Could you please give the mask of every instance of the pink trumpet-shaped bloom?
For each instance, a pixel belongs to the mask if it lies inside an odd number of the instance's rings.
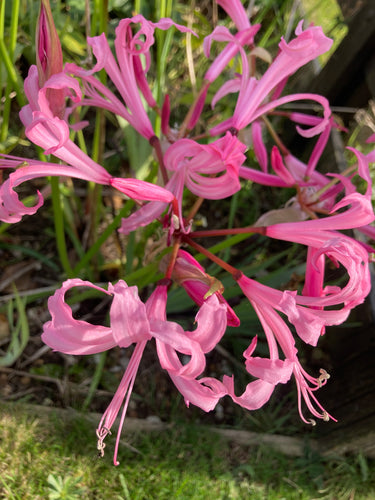
[[[14,223],[20,221],[23,215],[33,215],[43,203],[43,198],[41,193],[37,191],[37,202],[33,207],[25,206],[20,200],[15,188],[24,182],[34,179],[49,176],[66,176],[111,186],[133,199],[153,201],[162,200],[167,204],[174,200],[173,194],[169,191],[156,185],[136,179],[113,178],[104,168],[94,162],[71,142],[55,155],[66,157],[70,156],[72,163],[69,165],[44,162],[22,158],[4,156],[0,156],[0,168],[14,168],[18,167],[0,187],[0,218],[3,222]]]
[[[322,369],[318,378],[312,377],[303,369],[298,361],[294,338],[289,328],[276,311],[267,293],[254,291],[254,282],[243,275],[236,281],[253,306],[262,324],[266,337],[270,354],[270,359],[253,357],[253,353],[256,347],[256,338],[254,338],[249,347],[244,353],[246,369],[250,374],[258,379],[248,384],[244,393],[239,397],[235,395],[233,387],[233,380],[228,377],[224,378],[223,382],[234,401],[247,409],[257,409],[267,402],[275,386],[279,383],[286,383],[294,374],[297,386],[299,414],[305,423],[314,423],[314,421],[306,419],[303,414],[301,402],[303,398],[311,414],[319,419],[328,420],[334,418],[325,411],[316,398],[314,392],[327,382],[329,375]],[[279,360],[279,346],[286,359]]]
[[[182,214],[182,202],[184,186],[194,194],[207,199],[220,199],[225,198],[237,192],[240,188],[239,175],[239,168],[245,160],[245,154],[246,146],[228,132],[225,136],[207,145],[200,144],[190,139],[180,139],[168,148],[164,156],[165,168],[174,173],[164,188],[170,191],[177,200],[179,205],[179,213]],[[148,224],[161,216],[167,207],[167,203],[155,202],[142,207],[123,221],[120,231],[126,234]],[[185,224],[181,216],[177,228],[183,232],[189,232],[189,227],[185,228]]]
[[[0,219],[5,222],[18,222],[24,214],[34,214],[43,202],[42,195],[38,192],[38,201],[34,207],[25,207],[18,197],[14,189],[22,183],[32,179],[49,176],[67,176],[114,187],[131,198],[137,200],[160,201],[168,204],[174,200],[173,193],[161,187],[147,182],[132,178],[126,179],[114,178],[100,165],[94,161],[77,146],[69,137],[69,127],[66,121],[53,114],[48,97],[48,89],[58,89],[64,92],[64,96],[69,96],[73,99],[79,99],[80,91],[76,81],[63,73],[54,75],[39,89],[37,67],[32,65],[25,81],[25,91],[30,103],[22,108],[20,116],[26,128],[26,135],[32,142],[45,150],[45,154],[52,154],[64,162],[64,165],[8,156],[0,156],[0,168],[17,168],[0,187]]]
[[[327,286],[318,293],[315,289],[314,296],[304,296],[298,297],[298,303],[302,305],[317,308],[343,305],[341,309],[317,312],[311,309],[311,315],[319,319],[320,315],[329,317],[331,322],[337,318],[337,322],[324,324],[338,324],[344,321],[352,308],[362,303],[369,292],[371,287],[369,268],[369,257],[367,251],[361,244],[346,236],[332,232],[324,231],[311,233],[309,230],[305,232],[300,229],[297,236],[296,229],[293,234],[282,228],[289,223],[270,226],[269,236],[299,243],[304,244],[315,249],[312,259],[308,259],[308,265],[314,266],[317,273],[322,268],[321,263],[317,264],[318,259],[325,256],[335,264],[341,264],[348,274],[348,283],[341,288]],[[294,303],[297,299],[292,292],[284,292],[284,299],[283,308],[285,312],[289,308],[288,316],[294,316],[295,308]],[[304,327],[304,318],[297,314],[294,319],[289,319],[298,329],[297,320],[301,327],[309,329],[308,323]],[[313,341],[305,339],[315,337],[307,335],[304,340],[315,345]],[[303,225],[305,222],[298,222],[297,225]],[[290,308],[292,306],[294,313]]]
[[[97,61],[93,69],[87,71],[73,64],[68,64],[64,67],[66,72],[82,79],[85,91],[85,98],[80,101],[79,105],[86,105],[97,106],[108,110],[124,118],[143,136],[149,140],[155,135],[153,128],[142,101],[141,94],[145,97],[146,102],[154,108],[156,104],[146,80],[146,75],[150,65],[150,50],[154,42],[154,32],[156,28],[166,30],[174,26],[181,32],[193,32],[189,29],[175,23],[169,19],[161,19],[156,23],[148,21],[141,14],[131,18],[121,20],[116,30],[115,47],[117,61],[113,55],[106,37],[104,33],[96,37],[88,38],[88,42],[92,48]],[[93,75],[103,69],[104,69],[120,94],[122,101]],[[132,27],[139,24],[141,28],[133,34]],[[147,67],[143,68],[141,59],[144,55]]]
[[[347,195],[331,209],[332,215],[325,218],[306,221],[281,223],[265,226],[265,234],[270,237],[302,244],[308,246],[306,280],[302,296],[292,291],[279,292],[247,278],[243,287],[240,281],[237,281],[250,301],[266,304],[287,316],[290,323],[294,325],[299,336],[307,343],[315,345],[327,325],[340,324],[346,319],[351,309],[363,302],[371,287],[367,250],[355,240],[337,232],[338,230],[355,228],[362,223],[367,224],[375,219],[371,203],[371,180],[368,167],[368,158],[354,150],[358,160],[358,174],[368,184],[364,195],[355,192],[354,185],[347,179],[342,179]],[[344,287],[334,286],[324,286],[324,271],[326,258],[345,269],[349,279]],[[340,209],[350,206],[344,213]]]
[[[324,277],[324,269],[321,265],[316,269],[321,285],[313,290],[313,295],[300,295],[293,291],[280,291],[257,282],[249,278],[244,278],[238,282],[247,297],[252,300],[266,304],[287,316],[290,323],[294,325],[299,336],[303,341],[311,345],[316,345],[326,326],[337,325],[346,320],[352,308],[362,302],[369,291],[369,277],[368,270],[363,264],[364,252],[361,248],[362,258],[356,256],[355,251],[361,246],[357,244],[352,249],[349,245],[340,247],[340,241],[327,242],[326,247],[315,253],[313,261],[309,260],[308,264],[314,266],[316,261],[319,261],[320,255],[340,259],[343,266],[347,268],[349,276],[348,282],[343,288],[337,287],[323,287]],[[324,310],[325,307],[340,306],[342,307],[332,310]],[[245,288],[241,285],[245,281]],[[355,274],[360,270],[360,275]],[[358,289],[362,285],[364,289]],[[306,288],[306,292],[311,288]]]
[[[328,140],[333,124],[332,119],[329,126],[327,126],[319,136],[307,164],[305,164],[288,152],[282,156],[277,152],[275,154],[275,146],[271,153],[271,162],[276,175],[268,174],[268,156],[267,149],[262,137],[262,124],[258,121],[251,123],[252,143],[254,153],[261,168],[262,172],[256,170],[242,165],[239,173],[240,177],[255,181],[257,183],[282,187],[291,186],[295,185],[300,187],[309,186],[309,190],[313,185],[315,192],[331,181],[326,176],[319,173],[315,169]],[[310,125],[317,125],[322,122],[322,118],[308,115],[298,115],[302,117],[296,123]],[[331,196],[333,192],[338,192],[338,187],[331,189],[327,196]],[[281,165],[281,171],[276,168]]]
[[[180,139],[169,147],[166,152],[164,157],[166,169],[175,172],[184,171],[185,185],[192,193],[207,199],[220,199],[228,197],[238,191],[241,187],[238,179],[239,168],[246,159],[245,154],[246,146],[239,141],[236,137],[227,132],[225,136],[207,145],[202,145],[190,139]]]
[[[292,292],[284,292],[282,302],[275,297],[276,291],[267,291],[268,298],[272,296],[276,308],[287,315],[290,322],[294,324],[300,337],[314,346],[319,338],[319,327],[323,334],[325,325],[338,324],[344,321],[352,308],[363,302],[371,287],[368,251],[363,245],[345,235],[338,233],[338,230],[352,229],[370,223],[375,219],[371,201],[371,180],[368,167],[368,159],[362,154],[353,150],[358,160],[358,174],[368,184],[364,195],[355,191],[354,185],[347,178],[339,177],[346,190],[346,196],[332,207],[330,216],[318,219],[268,225],[265,229],[265,234],[271,238],[303,244],[308,247],[306,277],[306,281],[302,297]],[[348,281],[344,287],[323,287],[324,279],[324,263],[326,258],[345,269],[348,275]],[[336,308],[328,311],[323,308],[335,306]],[[342,208],[348,208],[343,213]],[[254,288],[264,286],[259,284]]]
[[[300,207],[300,220],[307,219],[313,211],[331,213],[337,210],[336,198],[345,189],[347,195],[356,193],[356,189],[351,180],[337,174],[322,174],[316,171],[315,168],[327,139],[326,134],[327,129],[319,136],[307,165],[288,152],[283,158],[278,152],[275,157],[275,148],[273,152],[273,165],[277,176],[261,172],[244,166],[240,167],[240,176],[266,185],[281,186],[294,185],[299,188],[298,200]],[[360,210],[365,219],[371,217],[372,210],[369,195],[371,191],[371,179],[369,173],[368,157],[353,149],[352,151],[358,158],[358,174],[367,183],[366,196],[358,195],[363,201],[354,203],[358,212],[348,219],[349,212],[342,218],[344,223],[355,222]],[[340,224],[335,226],[331,222],[318,223],[321,228],[326,224],[333,228],[340,228]],[[327,188],[332,183],[332,177],[335,177],[341,181]],[[280,209],[286,213],[288,209]],[[315,122],[309,120],[309,124]],[[270,225],[270,222],[264,224]]]
[[[102,167],[94,162],[77,147],[73,142],[69,141],[65,146],[56,152],[56,157],[70,158],[71,164],[59,164],[0,155],[0,168],[18,168],[0,185],[0,218],[3,222],[14,223],[20,221],[23,215],[33,215],[43,203],[43,195],[37,190],[37,202],[33,207],[25,206],[19,198],[15,188],[24,182],[34,179],[49,176],[65,176],[111,186],[132,199],[144,201],[161,201],[166,205],[174,201],[173,193],[159,186],[141,180],[130,178],[126,179],[113,177]]]
[[[239,31],[234,37],[234,42],[229,44],[222,50],[212,63],[204,76],[204,85],[201,90],[200,96],[196,103],[187,127],[188,130],[192,130],[201,115],[209,86],[222,72],[226,68],[229,63],[237,54],[240,49],[246,45],[251,47],[254,42],[254,38],[260,27],[260,25],[251,26],[245,11],[240,1],[236,0],[232,2],[228,2],[225,0],[219,4],[227,11],[229,16],[233,18],[239,30]],[[224,29],[224,41],[226,41],[226,29],[218,25],[210,36],[205,37],[203,46],[206,57],[210,56],[211,43],[213,39],[220,41],[221,34]]]
[[[305,137],[311,137],[323,131],[328,124],[331,113],[326,99],[316,94],[294,94],[271,100],[268,104],[264,101],[277,86],[281,82],[297,71],[301,67],[325,52],[331,47],[332,41],[324,35],[320,27],[311,27],[303,31],[301,22],[296,29],[297,38],[288,43],[282,39],[279,45],[280,52],[263,76],[258,80],[250,76],[248,61],[244,51],[240,50],[243,67],[243,73],[240,79],[235,82],[235,86],[231,91],[240,90],[233,117],[211,129],[211,134],[215,135],[232,127],[239,130],[247,126],[262,115],[285,103],[305,99],[317,101],[323,108],[324,117],[320,123],[308,129],[303,129],[297,125],[298,132]],[[235,37],[227,31],[226,40],[231,43],[236,43]],[[219,39],[224,40],[225,36],[221,34]]]
[[[110,430],[125,400],[115,447],[114,462],[118,466],[117,455],[120,435],[133,385],[145,345],[150,339],[155,338],[161,367],[168,371],[179,390],[184,396],[187,403],[192,402],[208,412],[226,392],[224,387],[218,380],[207,378],[196,380],[205,368],[205,353],[209,352],[220,340],[226,330],[226,306],[220,303],[215,295],[208,298],[201,307],[196,317],[197,327],[194,331],[186,332],[176,323],[167,321],[165,312],[167,297],[167,286],[159,285],[145,304],[139,299],[137,287],[129,287],[122,279],[114,285],[109,284],[108,291],[89,282],[78,279],[73,279],[65,282],[49,300],[48,304],[52,319],[44,325],[42,340],[53,349],[64,353],[77,355],[98,353],[116,346],[127,348],[132,344],[136,345],[127,369],[113,399],[102,417],[97,431],[99,452],[103,453],[104,445],[103,441]],[[73,318],[71,309],[65,301],[65,295],[68,290],[83,286],[95,289],[113,297],[110,313],[110,327],[95,325]],[[178,353],[189,356],[189,360],[183,365],[179,358]]]
[[[293,215],[289,207],[264,214],[257,222],[257,226],[270,226],[269,236],[277,237],[270,225],[274,222],[285,222],[283,229],[276,234],[289,234],[301,232],[308,236],[307,232],[316,231],[354,229],[362,225],[370,224],[375,219],[371,200],[372,184],[369,169],[369,158],[353,148],[348,148],[356,155],[358,172],[361,182],[365,181],[367,186],[364,194],[358,193],[354,184],[350,179],[338,174],[331,174],[323,175],[313,170],[309,181],[305,182],[303,178],[309,167],[301,162],[296,158],[289,154],[285,156],[285,166],[280,154],[274,149],[273,166],[286,185],[292,183],[294,178],[299,188],[298,206],[293,204],[295,212],[298,217],[288,219],[288,214]],[[328,217],[305,221],[303,225],[295,225],[294,221],[306,219],[315,210],[329,212]],[[333,176],[341,181],[335,185],[325,189]],[[253,172],[244,174],[251,177],[257,175],[262,176],[269,175],[262,172]],[[344,187],[346,195],[339,202],[335,203],[337,195],[341,194]],[[247,170],[245,166],[240,168],[240,176],[243,170]],[[282,213],[286,217],[281,220]],[[346,207],[350,207],[343,211],[341,210]],[[280,214],[277,219],[274,215]],[[308,244],[306,238],[304,244]]]

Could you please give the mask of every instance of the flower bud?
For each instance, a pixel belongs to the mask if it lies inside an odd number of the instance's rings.
[[[62,50],[60,42],[53,19],[49,0],[41,0],[39,17],[38,18],[36,32],[36,63],[38,71],[39,87],[42,88],[48,79],[52,76],[63,71],[63,61]],[[51,88],[47,90],[47,95],[52,113],[60,118],[63,118],[65,107],[65,98],[64,91]]]
[[[207,298],[214,294],[216,295],[220,303],[225,304],[227,309],[227,324],[230,326],[239,326],[240,322],[239,319],[222,295],[224,288],[221,282],[217,279],[207,274],[202,266],[187,252],[180,249],[174,267],[172,274],[172,279],[186,290],[187,293],[195,303],[201,306]]]

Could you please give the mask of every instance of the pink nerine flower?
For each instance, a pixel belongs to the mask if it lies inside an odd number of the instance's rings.
[[[150,66],[150,50],[154,42],[154,32],[156,28],[166,30],[173,26],[183,32],[193,32],[189,29],[175,23],[170,19],[164,18],[155,23],[147,20],[140,14],[132,18],[121,20],[116,30],[115,47],[117,62],[112,52],[104,33],[99,36],[87,39],[98,61],[92,70],[87,71],[73,64],[66,64],[65,71],[75,76],[80,77],[84,85],[85,98],[78,104],[96,106],[106,109],[124,118],[143,136],[149,140],[155,135],[153,128],[142,101],[141,93],[150,107],[156,107],[156,103],[149,88],[145,76]],[[104,69],[120,94],[122,101],[93,75],[103,69]],[[139,30],[133,34],[132,27],[140,24]],[[146,63],[145,68],[141,65],[144,56]]]
[[[329,124],[318,137],[315,145],[307,164],[300,161],[289,152],[284,153],[282,158],[279,152],[281,162],[283,162],[283,169],[287,176],[283,176],[281,172],[277,170],[278,163],[274,161],[275,147],[271,153],[271,163],[277,175],[268,174],[268,155],[266,147],[263,140],[262,133],[263,124],[259,121],[255,121],[251,124],[252,142],[254,153],[261,168],[262,172],[245,166],[241,166],[240,171],[240,177],[252,180],[258,183],[283,187],[296,185],[300,186],[313,186],[316,191],[328,183],[332,179],[329,179],[315,170],[318,162],[330,136],[331,128],[335,125],[332,118]],[[289,118],[299,124],[312,125],[319,125],[323,119],[315,116],[298,114],[299,120],[295,119],[296,113],[291,113]]]
[[[209,144],[205,145],[200,144],[190,139],[181,139],[177,141],[168,148],[165,154],[164,159],[166,168],[173,172],[183,172],[185,185],[192,193],[207,199],[221,199],[232,195],[241,188],[238,175],[240,167],[246,159],[244,153],[247,149],[245,145],[238,140],[235,136],[227,132],[225,136]]]
[[[193,194],[208,199],[220,199],[228,197],[240,189],[239,174],[240,167],[246,158],[244,154],[247,147],[228,131],[225,136],[209,144],[202,144],[190,139],[179,139],[168,148],[164,156],[165,167],[173,173],[165,188],[171,192],[178,201],[180,215],[182,212],[182,204],[184,187],[188,188]],[[161,216],[167,207],[166,203],[153,202],[141,208],[127,218],[123,220],[120,231],[126,234],[138,228],[146,225]],[[188,230],[181,216],[178,229],[184,232]]]
[[[301,398],[303,398],[311,414],[316,417],[324,420],[335,419],[324,410],[313,393],[324,384],[330,376],[323,370],[320,371],[320,376],[315,378],[308,374],[301,366],[297,356],[297,351],[294,339],[289,327],[276,311],[271,303],[272,299],[268,294],[270,290],[254,289],[258,284],[243,275],[236,281],[254,308],[262,324],[266,337],[270,354],[270,359],[253,356],[257,341],[256,336],[244,354],[246,360],[245,365],[248,372],[258,380],[249,383],[244,393],[240,396],[236,396],[234,392],[233,379],[225,376],[223,382],[227,389],[229,394],[235,402],[248,409],[257,409],[267,402],[275,387],[279,383],[286,383],[293,374],[297,385],[299,414],[305,423],[315,423],[305,418],[302,411]],[[279,348],[280,348],[285,359],[280,359]],[[310,320],[306,316],[305,323]]]
[[[34,206],[25,206],[19,198],[15,188],[24,182],[34,179],[49,176],[66,176],[111,186],[133,199],[140,200],[162,200],[167,204],[174,201],[173,193],[156,185],[136,179],[113,178],[104,168],[94,162],[77,147],[71,141],[66,148],[62,148],[57,154],[71,159],[71,163],[67,165],[31,160],[24,158],[5,156],[0,155],[0,168],[17,168],[0,186],[0,220],[4,222],[13,223],[20,221],[23,215],[33,215],[43,204],[43,195],[37,190],[38,199]]]
[[[69,96],[74,100],[80,99],[80,91],[77,81],[63,73],[53,75],[50,79],[46,81],[43,87],[39,89],[38,74],[36,66],[31,66],[28,76],[25,81],[25,92],[30,104],[23,107],[20,113],[21,119],[26,128],[26,135],[32,142],[45,150],[45,154],[52,154],[64,162],[64,165],[8,156],[0,156],[0,168],[17,168],[0,187],[0,219],[5,222],[18,222],[24,214],[34,214],[43,202],[42,196],[38,191],[38,201],[34,207],[27,207],[19,200],[18,195],[14,189],[22,183],[36,178],[50,176],[67,176],[114,187],[131,198],[138,200],[160,201],[167,204],[174,201],[173,193],[161,187],[141,180],[129,178],[125,179],[112,177],[103,167],[94,161],[75,144],[69,137],[69,127],[67,121],[54,115],[51,108],[48,93],[49,89],[61,90],[65,96]]]
[[[65,282],[49,300],[48,304],[52,319],[44,325],[42,340],[53,349],[68,354],[91,354],[105,351],[115,346],[128,347],[132,344],[136,344],[133,354],[115,395],[103,416],[97,429],[98,441],[98,448],[102,453],[105,445],[103,441],[110,430],[125,400],[115,447],[114,462],[118,466],[117,455],[120,435],[129,400],[143,351],[147,342],[153,338],[155,339],[161,367],[167,370],[175,384],[184,397],[187,404],[192,403],[208,412],[227,391],[219,381],[207,377],[197,380],[205,368],[205,353],[209,352],[220,340],[226,330],[226,307],[220,303],[215,295],[208,298],[201,307],[196,317],[197,327],[194,331],[186,332],[176,323],[167,321],[165,312],[167,297],[167,286],[159,285],[145,304],[139,299],[137,287],[129,287],[122,279],[114,285],[109,284],[108,291],[89,282],[75,279]],[[92,324],[73,318],[71,309],[65,301],[65,295],[68,290],[83,286],[93,288],[113,297],[110,313],[110,326],[106,327]],[[188,356],[189,360],[183,365],[177,353]]]
[[[214,136],[232,127],[238,130],[242,129],[264,114],[285,103],[305,99],[317,101],[323,108],[324,119],[318,124],[308,129],[303,129],[297,125],[298,132],[305,137],[311,137],[323,131],[329,123],[330,111],[327,99],[315,94],[294,94],[271,100],[268,104],[264,101],[278,85],[301,67],[325,52],[331,47],[332,41],[324,35],[321,27],[311,27],[303,31],[301,21],[296,30],[297,38],[288,43],[282,39],[279,45],[280,52],[263,76],[258,80],[250,75],[250,70],[245,51],[240,50],[243,68],[243,73],[239,79],[225,83],[225,91],[219,91],[220,97],[228,92],[240,91],[233,116],[212,129],[210,133]],[[227,31],[226,40],[231,43],[236,43],[236,38]],[[219,40],[224,40],[224,35],[221,31]]]
[[[370,277],[368,267],[368,258],[365,251],[359,243],[347,237],[331,239],[329,234],[324,235],[325,241],[320,233],[315,242],[316,248],[308,254],[307,269],[307,281],[302,295],[290,290],[280,291],[257,282],[249,278],[243,278],[246,282],[246,296],[250,299],[267,305],[286,315],[290,323],[294,326],[299,337],[305,342],[311,345],[316,345],[326,326],[340,324],[345,321],[352,308],[363,302],[370,289]],[[324,265],[326,256],[335,263],[340,263],[346,270],[348,274],[348,281],[343,287],[333,286],[324,286]],[[313,277],[315,281],[314,285],[310,284]],[[240,287],[242,282],[238,281]]]

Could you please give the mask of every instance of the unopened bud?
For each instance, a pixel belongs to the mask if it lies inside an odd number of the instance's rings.
[[[49,0],[41,0],[40,9],[36,30],[36,63],[38,71],[39,87],[42,88],[47,80],[53,75],[63,71],[63,61],[62,50],[60,42],[53,19]],[[60,118],[64,117],[65,101],[64,91],[59,89],[47,89],[47,96],[52,113]]]
[[[53,19],[49,0],[41,0],[40,12],[37,24],[36,35],[36,61],[38,70],[39,82],[40,87],[44,86],[45,81],[54,74],[59,73],[63,70],[63,62],[62,51],[60,42]]]

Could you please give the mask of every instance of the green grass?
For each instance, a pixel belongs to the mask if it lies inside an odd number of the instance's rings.
[[[124,431],[123,438],[127,443],[121,445],[118,468],[113,466],[111,452],[115,438],[108,442],[104,459],[97,458],[94,425],[81,417],[61,418],[60,414],[49,412],[36,412],[18,404],[0,406],[0,498],[21,500],[58,499],[122,499],[126,500],[177,499],[223,499],[269,500],[356,499],[369,500],[375,498],[375,466],[363,457],[324,459],[308,450],[303,458],[289,458],[265,447],[242,447],[222,440],[202,427],[176,422],[169,430],[130,436]]]

